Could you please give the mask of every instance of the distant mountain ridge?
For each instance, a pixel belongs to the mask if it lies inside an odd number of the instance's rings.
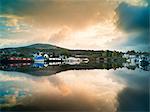
[[[46,44],[36,43],[38,44],[27,45],[29,46],[24,46],[24,48],[29,48],[42,49],[64,49],[66,48],[62,48],[54,45]]]

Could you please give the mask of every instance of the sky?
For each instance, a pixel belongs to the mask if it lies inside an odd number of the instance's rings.
[[[125,51],[129,50],[144,51],[149,51],[150,47],[149,30],[149,18],[150,10],[149,6],[150,4],[149,0],[0,0],[0,48],[9,47],[23,46],[38,43],[43,43],[50,44],[70,49],[101,50],[107,50],[105,49],[114,50]]]

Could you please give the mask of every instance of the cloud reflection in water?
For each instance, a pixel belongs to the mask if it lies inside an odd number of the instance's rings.
[[[20,74],[14,76],[14,78],[11,77],[14,75],[9,75],[9,71],[5,75],[1,74],[0,74],[2,78],[0,84],[2,80],[8,82],[12,81],[13,82],[19,82],[13,84],[7,88],[8,90],[12,88],[10,87],[14,85],[17,87],[15,89],[19,91],[28,90],[30,91],[25,93],[27,94],[21,99],[21,97],[16,97],[16,95],[12,93],[12,102],[8,102],[14,105],[14,100],[16,104],[15,108],[20,110],[23,109],[44,110],[82,110],[86,111],[90,110],[94,111],[109,112],[116,111],[117,109],[117,97],[118,93],[126,86],[115,81],[115,79],[113,76],[113,72],[111,71],[95,70],[83,70],[79,71],[75,70],[71,70],[71,71],[62,72],[52,76],[36,77],[18,73]],[[22,84],[25,86],[20,86]],[[32,95],[27,95],[30,94]],[[22,105],[24,106],[19,106]]]

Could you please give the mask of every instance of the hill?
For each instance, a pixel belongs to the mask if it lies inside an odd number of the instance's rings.
[[[52,50],[59,49],[65,49],[57,46],[56,46],[48,44],[44,44],[38,43],[36,44],[31,45],[22,47],[24,48],[28,48],[37,49],[54,49]]]

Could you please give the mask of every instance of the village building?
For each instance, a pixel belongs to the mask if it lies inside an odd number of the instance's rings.
[[[35,56],[34,59],[35,62],[44,62],[44,57],[42,56]]]
[[[80,58],[70,57],[68,58],[67,58],[64,60],[63,61],[64,64],[75,65],[76,64],[80,64],[82,61]]]

